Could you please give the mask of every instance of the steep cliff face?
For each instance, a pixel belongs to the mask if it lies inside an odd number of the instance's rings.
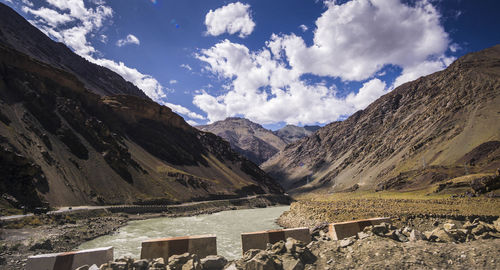
[[[51,60],[43,61],[14,49],[2,39],[0,46],[0,171],[0,205],[6,205],[35,207],[47,204],[53,205],[110,204],[143,202],[179,202],[202,199],[246,196],[259,193],[283,193],[282,188],[256,165],[232,150],[226,141],[210,133],[202,132],[190,126],[178,115],[138,93],[121,92],[123,79],[118,75],[108,70],[117,81],[106,81],[109,77],[99,77],[98,89],[89,88],[88,80],[80,80],[87,73],[78,73],[56,64]],[[101,68],[89,64],[89,73],[103,75]],[[113,95],[105,88],[108,83],[120,90],[118,95]],[[59,51],[47,53],[47,57],[60,57]],[[30,33],[34,29],[17,29]],[[44,49],[43,45],[32,52]],[[16,33],[21,37],[26,34]]]
[[[279,180],[284,187],[298,192],[321,188],[330,191],[346,190],[356,184],[365,189],[379,189],[403,187],[417,187],[468,173],[493,172],[500,166],[500,45],[464,56],[444,70],[405,84],[378,99],[364,110],[357,112],[344,121],[332,123],[322,128],[312,135],[289,145],[281,152],[265,163],[261,167]]]
[[[301,127],[293,125],[286,125],[286,126],[278,130],[274,131],[274,135],[275,134],[283,140],[284,140],[286,144],[289,144],[298,140],[305,137],[309,136],[314,133],[314,132],[320,128],[320,126],[307,126]]]
[[[92,63],[74,53],[62,43],[57,43],[52,40],[9,7],[0,2],[0,40],[2,44],[15,49],[33,58],[57,68],[64,70],[76,76],[87,88],[95,93],[102,95],[125,94],[138,96],[144,98],[148,98],[143,92],[131,83],[124,80],[122,77],[108,69]]]

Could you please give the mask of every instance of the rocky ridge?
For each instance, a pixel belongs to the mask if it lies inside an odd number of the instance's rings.
[[[311,135],[320,126],[308,126],[300,127],[292,125],[288,125],[278,130],[274,131],[269,130],[256,123],[244,118],[231,117],[224,120],[215,122],[211,124],[196,126],[200,130],[213,133],[223,138],[228,141],[233,149],[242,154],[255,163],[260,164],[264,162],[281,150],[288,144],[304,137]]]
[[[23,206],[30,208],[42,206],[148,203],[172,203],[188,201],[227,198],[266,193],[282,193],[282,188],[255,164],[233,151],[228,143],[215,135],[197,130],[189,125],[169,108],[158,104],[136,93],[120,92],[116,95],[102,95],[83,81],[73,72],[47,61],[42,62],[12,47],[4,39],[0,39],[0,167],[10,168],[0,175],[0,208]],[[21,17],[2,4],[0,10],[3,15],[0,22],[8,24],[10,16],[14,22]],[[26,27],[14,34],[20,37],[39,31],[25,21]],[[93,74],[106,74],[94,65],[87,66]],[[41,50],[47,41],[43,41],[37,48]],[[4,24],[0,30],[6,32]],[[105,84],[98,86],[108,89]]]
[[[500,165],[500,124],[498,120],[500,104],[500,45],[479,52],[469,54],[457,60],[446,69],[402,85],[375,101],[365,109],[357,112],[344,121],[331,123],[309,136],[293,143],[260,166],[277,179],[286,189],[301,192],[320,190],[327,192],[343,191],[357,184],[360,190],[373,190],[382,188],[387,183],[397,183],[390,188],[399,190],[423,188],[431,184],[469,174],[494,173]]]

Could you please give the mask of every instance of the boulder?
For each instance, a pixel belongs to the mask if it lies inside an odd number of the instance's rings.
[[[282,257],[282,264],[283,270],[302,270],[304,269],[304,265],[301,261],[300,259],[297,259],[292,256],[288,255],[288,256],[286,255]]]
[[[261,252],[260,252],[255,256],[254,257],[244,264],[243,268],[246,270],[277,270],[281,268],[281,265],[277,264],[275,260],[265,252],[263,251]]]
[[[201,259],[201,265],[203,270],[220,270],[224,268],[224,267],[227,263],[227,259],[224,258],[224,257],[217,255],[211,255]]]
[[[352,239],[348,238],[344,239],[339,241],[341,242],[339,244],[341,248],[344,248],[349,246],[353,244],[355,242]]]
[[[134,268],[134,270],[147,270],[149,265],[148,260],[144,259],[140,259],[142,260],[136,260],[132,265]]]
[[[414,229],[410,232],[409,241],[414,241],[425,240],[426,238],[424,234],[423,234],[419,231],[415,229]]]
[[[447,231],[449,231],[455,229],[456,229],[456,225],[452,223],[445,223],[444,225],[443,223],[443,228]]]
[[[196,254],[195,254],[183,253],[185,254],[171,256],[168,260],[168,269],[175,270],[201,270],[202,268],[201,263]],[[154,264],[152,265],[155,267],[159,267],[159,264],[158,266]]]

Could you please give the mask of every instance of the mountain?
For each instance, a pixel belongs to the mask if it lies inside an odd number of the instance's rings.
[[[310,126],[300,127],[292,125],[288,125],[276,131],[272,131],[264,128],[260,125],[244,118],[231,117],[224,120],[215,122],[211,124],[197,126],[198,129],[213,133],[227,140],[234,149],[245,156],[256,164],[260,164],[264,162],[284,148],[288,144],[311,134],[316,130],[320,128],[319,126]]]
[[[286,126],[274,132],[277,136],[284,140],[286,144],[288,144],[300,139],[304,137],[306,137],[310,135],[320,128],[320,126],[307,126],[301,127],[293,125],[286,125]]]
[[[365,109],[357,112],[344,121],[331,123],[317,131],[314,135],[302,139],[291,144],[260,167],[279,180],[286,189],[301,192],[316,189],[331,192],[358,189],[413,189],[466,174],[493,173],[500,167],[500,45],[461,57],[446,69],[404,84],[378,99]]]
[[[123,79],[121,76],[106,68],[92,63],[74,53],[62,43],[55,42],[31,24],[9,7],[0,2],[0,37],[1,43],[33,58],[56,68],[64,70],[75,76],[84,84],[86,88],[98,94],[103,95],[124,94],[133,95],[148,99],[144,92],[131,83]]]
[[[170,109],[144,97],[138,89],[110,70],[94,65],[75,55],[62,45],[40,37],[41,33],[6,6],[0,4],[0,32],[0,195],[0,208],[8,205],[34,207],[49,204],[53,206],[68,205],[183,202],[193,200],[243,196],[261,193],[283,193],[282,188],[256,165],[232,150],[228,142],[210,133],[200,131],[192,127]],[[34,37],[40,40],[33,43]]]
[[[260,125],[244,118],[231,117],[222,121],[218,121],[208,125],[201,125],[197,127],[198,129],[215,134],[227,140],[234,149],[245,156],[249,159],[257,164],[260,164],[268,159],[286,146],[286,142],[270,130],[264,128]]]

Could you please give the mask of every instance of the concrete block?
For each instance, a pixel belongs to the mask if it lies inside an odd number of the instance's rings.
[[[105,247],[103,248],[89,249],[85,250],[57,253],[36,255],[28,257],[26,268],[26,270],[73,270],[83,265],[90,265],[94,264],[99,265],[113,260],[113,247]]]
[[[333,223],[329,224],[329,236],[334,240],[340,240],[352,236],[357,235],[357,233],[363,231],[364,228],[368,226],[376,225],[380,224],[384,222],[387,223],[391,223],[390,218],[384,217],[376,218],[349,221],[345,222]]]
[[[260,249],[265,250],[268,243],[273,244],[281,240],[285,241],[289,237],[293,238],[307,244],[311,241],[311,238],[308,227],[303,227],[301,228],[295,228],[263,231],[244,233],[241,234],[242,242],[242,249],[243,253],[250,249]]]
[[[212,234],[207,235],[178,237],[155,239],[149,240],[142,242],[141,255],[141,259],[149,259],[162,257],[166,261],[171,255],[179,255],[187,252],[193,254],[197,254],[199,258],[203,258],[209,255],[217,255],[216,236]]]

